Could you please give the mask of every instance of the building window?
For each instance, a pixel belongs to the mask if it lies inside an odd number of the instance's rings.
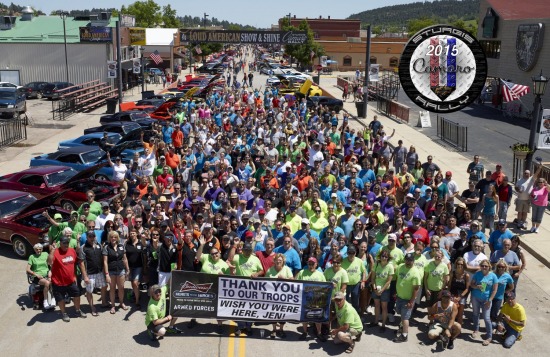
[[[398,61],[399,61],[397,57],[394,57],[390,58],[389,62],[389,66],[392,67],[397,67],[398,65]]]
[[[370,63],[373,64],[377,64],[377,58],[378,57],[372,56],[370,58]]]
[[[345,56],[343,60],[343,66],[351,66],[352,64],[352,58],[349,56]]]
[[[496,59],[500,58],[501,46],[501,41],[482,40],[480,41],[479,41],[485,53],[487,58],[491,58]]]

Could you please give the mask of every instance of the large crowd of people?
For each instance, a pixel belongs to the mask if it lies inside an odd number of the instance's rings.
[[[510,348],[520,337],[526,322],[525,310],[516,300],[516,289],[526,264],[520,237],[510,231],[506,217],[514,189],[520,194],[514,206],[519,214],[515,224],[524,230],[531,206],[534,234],[543,218],[538,207],[547,205],[549,185],[536,174],[526,171],[523,178],[512,187],[499,164],[494,172],[486,171],[477,154],[467,169],[470,178],[466,189],[461,192],[450,168],[441,168],[429,155],[424,162],[411,144],[408,149],[401,140],[393,147],[388,144],[392,137],[375,116],[366,128],[352,129],[346,115],[321,107],[307,107],[304,100],[279,93],[276,88],[255,89],[250,86],[235,88],[226,87],[211,92],[203,103],[184,100],[171,121],[155,125],[151,141],[143,141],[144,151],[127,166],[118,157],[109,159],[121,192],[110,201],[96,202],[94,192],[88,192],[88,200],[64,223],[61,215],[47,216],[51,221],[49,254],[39,243],[29,260],[27,272],[54,294],[55,302],[44,294],[44,307],[49,309],[58,304],[64,321],[70,321],[64,300],[72,296],[78,317],[87,317],[80,306],[80,289],[83,285],[92,316],[100,315],[93,302],[94,290],[101,292],[101,303],[112,315],[129,304],[141,310],[143,283],[148,285],[149,302],[145,310],[147,331],[153,340],[178,331],[177,320],[168,314],[166,296],[172,270],[178,270],[242,276],[333,282],[331,320],[325,324],[314,324],[311,333],[324,342],[331,337],[335,343],[347,343],[349,353],[363,333],[396,324],[394,343],[407,342],[410,326],[426,315],[430,324],[428,337],[439,342],[442,348],[451,348],[464,330],[465,313],[474,339],[480,338],[480,317],[485,325],[484,347],[501,336],[504,346]],[[239,321],[235,335],[251,335],[254,331],[251,321]],[[273,322],[272,338],[286,338],[285,322]],[[245,47],[233,58],[243,64],[256,52]],[[301,340],[309,339],[308,323],[302,325]],[[124,294],[124,282],[131,281],[131,292]],[[223,321],[218,321],[218,333],[223,333]],[[198,321],[189,320],[187,326],[193,328]]]

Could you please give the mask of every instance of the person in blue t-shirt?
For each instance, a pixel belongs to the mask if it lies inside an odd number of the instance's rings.
[[[491,233],[489,239],[489,246],[491,253],[498,250],[502,249],[502,246],[504,239],[511,239],[514,234],[507,228],[507,224],[505,219],[500,219],[498,222],[498,228]]]
[[[485,325],[487,339],[482,342],[483,346],[488,346],[492,340],[492,325],[490,315],[492,303],[498,289],[498,278],[496,274],[491,271],[491,265],[488,259],[485,259],[480,262],[480,270],[473,275],[470,281],[469,286],[472,292],[471,303],[472,301],[473,321],[473,329],[472,338],[476,340],[479,336],[479,321],[480,309]]]

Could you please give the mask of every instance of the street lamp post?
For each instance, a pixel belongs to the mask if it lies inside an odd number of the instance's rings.
[[[206,30],[206,25],[207,19],[209,16],[208,14],[204,13],[203,22],[203,26]],[[203,66],[207,65],[206,64],[206,58],[204,54],[202,54],[202,58]]]
[[[68,62],[67,47],[66,26],[66,19],[69,14],[68,12],[60,11],[59,10],[58,14],[63,21],[63,25],[64,43],[65,64],[66,74],[66,82],[69,82],[69,75]]]
[[[525,169],[531,170],[532,159],[534,152],[536,149],[535,138],[538,127],[538,124],[540,120],[541,104],[541,98],[544,94],[549,79],[542,75],[542,69],[540,75],[532,77],[533,85],[533,94],[535,95],[534,108],[531,120],[529,139],[528,145],[530,150],[526,158],[526,165]]]

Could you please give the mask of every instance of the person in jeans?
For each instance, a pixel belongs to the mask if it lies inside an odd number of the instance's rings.
[[[532,222],[531,233],[538,233],[540,224],[541,224],[544,213],[548,204],[548,194],[550,191],[550,186],[544,178],[539,177],[542,167],[540,164],[534,175],[534,186],[531,192]]]
[[[506,302],[503,306],[500,313],[500,320],[503,322],[499,329],[505,331],[503,347],[507,348],[511,348],[517,340],[521,340],[521,333],[525,327],[526,319],[526,314],[523,306],[516,302],[516,296],[514,292],[511,291],[506,293],[505,298]]]
[[[487,258],[480,263],[481,270],[475,273],[470,281],[469,287],[472,292],[472,298],[471,298],[473,314],[473,328],[472,339],[477,339],[479,336],[479,325],[480,309],[481,311],[482,317],[485,322],[486,332],[487,338],[483,341],[482,346],[488,346],[492,340],[492,325],[490,317],[491,306],[498,289],[498,279],[495,273],[491,272],[491,264]]]

